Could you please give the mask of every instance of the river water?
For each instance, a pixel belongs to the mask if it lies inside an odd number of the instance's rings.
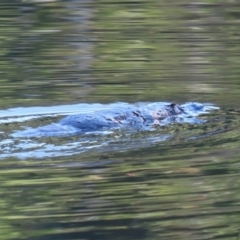
[[[240,6],[237,1],[167,1],[163,0],[137,1],[48,0],[8,1],[0,2],[0,97],[0,195],[0,239],[48,240],[53,239],[75,240],[142,239],[219,239],[236,240],[240,238],[240,220],[239,216],[240,196],[240,133],[240,111],[239,107],[240,95],[240,55],[239,40]],[[190,102],[212,103],[221,109],[199,117],[207,121],[202,124],[175,124],[150,131],[132,133],[122,132],[81,136],[17,139],[12,133],[30,127],[38,127],[55,122],[69,114],[99,110],[120,102],[157,102]]]

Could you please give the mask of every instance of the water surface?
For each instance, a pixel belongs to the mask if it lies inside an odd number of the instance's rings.
[[[239,45],[239,4],[235,1],[218,2],[214,1],[125,1],[47,1],[35,0],[21,1],[13,0],[0,2],[0,76],[1,115],[0,128],[0,145],[1,149],[0,188],[1,198],[0,239],[34,239],[38,240],[61,239],[185,239],[239,239],[239,216],[240,193],[239,188],[239,138],[239,98],[240,94],[239,75],[240,52]],[[23,127],[36,127],[50,123],[74,112],[81,112],[78,104],[94,103],[97,111],[102,103],[173,101],[181,104],[188,101],[209,102],[219,106],[220,110],[202,117],[207,123],[199,125],[174,125],[159,129],[153,133],[139,132],[130,137],[126,133],[80,137],[54,138],[39,140],[29,139],[21,140],[9,137],[12,132]],[[82,146],[90,149],[81,152]],[[28,119],[29,114],[35,118]]]

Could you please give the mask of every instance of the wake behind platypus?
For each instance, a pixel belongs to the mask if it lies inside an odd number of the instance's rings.
[[[41,137],[64,136],[82,134],[87,133],[120,129],[149,130],[154,129],[155,126],[164,126],[173,123],[192,123],[192,124],[205,122],[204,121],[196,118],[197,115],[208,113],[208,111],[217,109],[219,108],[209,104],[204,104],[193,102],[187,103],[180,105],[173,103],[158,102],[154,103],[143,103],[133,104],[121,103],[115,104],[113,108],[112,108],[85,113],[70,115],[64,118],[57,123],[53,123],[48,125],[16,132],[11,136],[16,137]]]

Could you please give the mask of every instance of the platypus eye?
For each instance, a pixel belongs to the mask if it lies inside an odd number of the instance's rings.
[[[179,114],[184,112],[184,111],[178,104],[172,103],[169,105],[172,110],[173,110],[175,114]]]

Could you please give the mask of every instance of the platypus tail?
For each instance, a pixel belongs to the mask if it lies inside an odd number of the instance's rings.
[[[63,125],[57,123],[53,123],[48,125],[36,128],[29,128],[25,130],[14,132],[16,133],[11,134],[11,136],[16,137],[30,137],[28,138],[34,137],[38,138],[39,137],[45,137],[62,136],[66,136],[78,134],[81,134],[81,130],[71,126]]]

